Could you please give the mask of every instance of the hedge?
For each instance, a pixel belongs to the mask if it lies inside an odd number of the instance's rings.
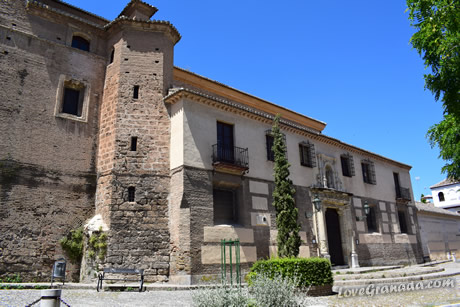
[[[329,285],[333,285],[333,278],[330,261],[324,258],[312,257],[314,258],[274,258],[267,260],[260,260],[254,263],[248,276],[248,281],[251,285],[251,279],[255,277],[258,274],[264,274],[272,278],[276,276],[281,276],[284,278],[288,278],[296,281],[296,286],[301,287]]]

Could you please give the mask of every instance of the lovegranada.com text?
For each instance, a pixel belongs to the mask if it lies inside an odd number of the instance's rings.
[[[370,284],[366,286],[360,287],[338,287],[338,297],[343,297],[367,296],[371,297],[375,295],[384,294],[399,293],[403,292],[421,290],[437,288],[454,288],[456,283],[455,284],[455,279],[442,279],[438,280],[429,280],[395,284],[384,284],[378,285]]]

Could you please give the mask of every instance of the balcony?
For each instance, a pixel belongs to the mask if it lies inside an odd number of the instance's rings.
[[[227,173],[241,175],[247,172],[249,168],[248,148],[243,148],[232,146],[225,146],[214,144],[212,147],[213,151],[212,158],[212,163],[215,170]]]
[[[410,201],[411,199],[410,190],[407,188],[400,187],[396,187],[396,198],[397,200]]]

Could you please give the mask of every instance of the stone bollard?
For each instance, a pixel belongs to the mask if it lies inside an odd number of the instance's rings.
[[[61,289],[47,289],[41,291],[41,297],[40,306],[43,307],[59,307],[60,305]]]

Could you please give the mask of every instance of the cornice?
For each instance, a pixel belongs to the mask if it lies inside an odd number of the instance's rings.
[[[185,83],[189,85],[214,94],[255,108],[273,114],[279,114],[284,118],[320,132],[325,128],[326,123],[295,112],[286,108],[231,87],[222,83],[207,78],[198,74],[174,66],[173,74],[173,78],[178,81]]]
[[[41,10],[70,18],[77,21],[93,27],[100,30],[104,30],[104,26],[101,25],[90,21],[72,14],[52,7],[41,2],[36,0],[27,0],[27,4],[26,7],[29,11],[30,12],[37,8],[38,13]],[[82,11],[82,12],[87,13],[86,11]],[[42,16],[45,17],[47,16]]]
[[[27,0],[27,9],[31,12],[35,11],[37,13],[46,18],[45,12],[62,16],[72,19],[90,26],[102,32],[108,32],[116,26],[123,26],[128,25],[133,26],[140,30],[146,31],[165,32],[173,42],[175,45],[181,38],[181,36],[177,29],[168,21],[152,20],[145,21],[129,19],[125,16],[121,16],[108,23],[105,25],[100,25],[67,12],[52,7],[36,0]]]
[[[265,124],[272,125],[275,115],[241,104],[228,100],[185,88],[179,88],[164,98],[164,102],[170,104],[174,104],[183,99],[189,99],[227,112],[231,112],[250,119],[259,121]],[[391,164],[404,169],[410,170],[413,167],[371,152],[346,143],[318,132],[308,127],[302,126],[294,122],[281,118],[280,123],[281,128],[286,131],[304,136],[312,140],[314,140],[342,149],[347,152],[354,153],[376,160]]]
[[[136,20],[130,19],[125,16],[122,16],[117,18],[105,26],[104,27],[105,30],[109,31],[117,26],[133,26],[140,30],[147,31],[164,32],[170,37],[171,41],[175,44],[181,39],[181,36],[177,29],[168,21],[152,20],[145,21],[141,20]]]

